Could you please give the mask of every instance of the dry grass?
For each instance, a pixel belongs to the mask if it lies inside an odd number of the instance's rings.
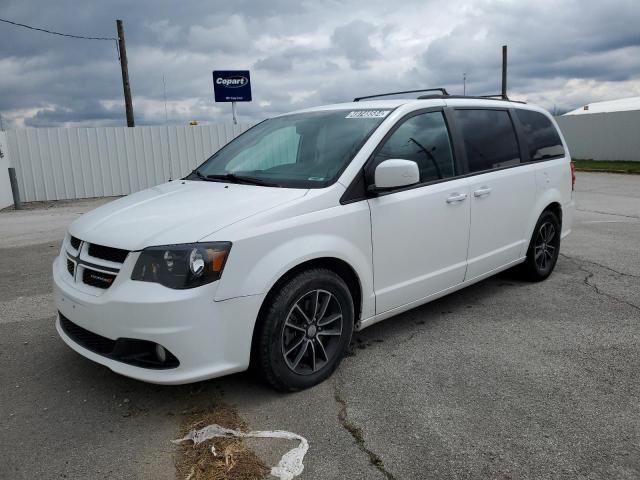
[[[176,459],[177,480],[257,480],[266,478],[270,470],[257,456],[253,451],[244,446],[242,439],[236,438],[219,438],[206,441],[198,445],[186,442],[178,446]],[[246,426],[235,410],[227,406],[221,405],[206,413],[194,414],[187,419],[183,428],[183,435],[193,429],[199,429],[211,424],[217,424],[227,428],[245,430]]]

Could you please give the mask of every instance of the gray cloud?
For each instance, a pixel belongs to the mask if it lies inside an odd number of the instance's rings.
[[[374,25],[360,20],[356,20],[344,25],[336,28],[332,36],[332,41],[340,53],[348,59],[352,68],[357,69],[364,69],[369,61],[379,58],[381,54],[371,45],[369,37],[378,29]]]
[[[163,75],[165,79],[170,123],[228,120],[229,105],[213,104],[211,74],[212,69],[252,68],[254,102],[238,105],[241,118],[254,120],[315,104],[341,102],[359,95],[429,86],[444,86],[453,92],[462,92],[462,73],[467,72],[469,94],[495,93],[499,89],[500,46],[509,44],[509,82],[511,94],[553,108],[568,109],[592,101],[640,94],[640,6],[629,0],[556,2],[541,0],[535,3],[503,0],[452,1],[436,0],[410,0],[400,3],[383,0],[319,0],[315,2],[292,0],[249,0],[194,2],[155,0],[88,2],[80,4],[72,0],[42,3],[31,0],[3,0],[0,17],[75,34],[115,36],[115,18],[124,18],[137,124],[164,123]],[[0,23],[0,113],[11,126],[118,125],[125,124],[120,74],[115,45],[111,42],[85,41],[59,38]]]

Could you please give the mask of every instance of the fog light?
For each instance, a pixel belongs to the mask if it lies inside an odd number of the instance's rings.
[[[164,363],[166,360],[166,352],[165,348],[158,344],[157,343],[155,349],[157,358],[159,362]]]

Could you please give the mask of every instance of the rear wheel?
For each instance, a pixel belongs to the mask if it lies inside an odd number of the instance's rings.
[[[350,342],[354,323],[354,309],[353,302],[349,289],[342,278],[330,270],[322,269],[313,269],[299,274],[288,281],[269,299],[270,303],[259,322],[257,328],[254,354],[257,367],[267,382],[277,389],[283,391],[293,391],[303,389],[318,384],[330,376],[339,364]]]
[[[541,281],[547,278],[552,272],[556,264],[559,255],[561,227],[560,223],[556,215],[551,211],[548,210],[543,212],[538,221],[534,230],[529,246],[526,259],[524,263],[521,267],[521,271],[526,279],[533,281]]]

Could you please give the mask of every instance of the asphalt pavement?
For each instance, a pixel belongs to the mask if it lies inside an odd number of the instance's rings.
[[[75,354],[56,337],[51,289],[51,263],[59,249],[64,229],[75,217],[109,199],[65,203],[21,212],[5,211],[0,216],[0,479],[43,479],[174,479],[174,440],[186,415],[224,402],[235,407],[251,429],[292,431],[307,438],[310,445],[301,479],[524,479],[529,478],[640,479],[640,175],[580,173],[577,180],[577,209],[573,233],[563,243],[557,269],[547,281],[535,284],[523,283],[508,272],[366,329],[355,336],[352,350],[332,379],[307,391],[286,395],[275,393],[247,373],[175,388],[155,386],[124,378]],[[265,439],[250,443],[271,464],[293,444]]]

